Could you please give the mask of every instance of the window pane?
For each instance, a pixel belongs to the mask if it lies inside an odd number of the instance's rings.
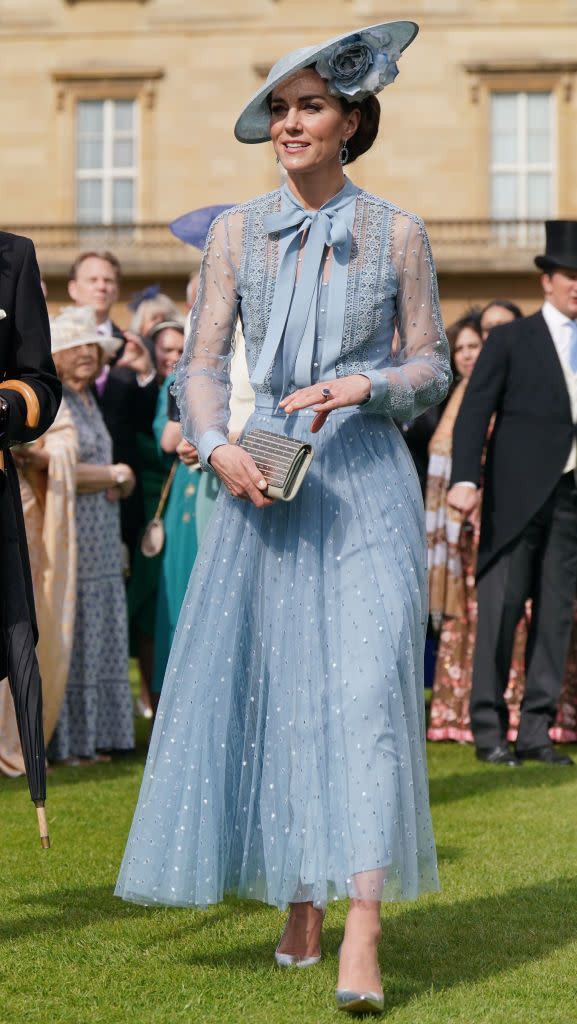
[[[119,168],[132,167],[134,158],[134,148],[132,139],[116,139],[113,144],[113,166]]]
[[[133,211],[134,182],[132,180],[120,179],[116,179],[113,183],[113,221],[116,223],[130,223],[134,220]]]
[[[492,216],[498,219],[507,219],[518,217],[517,186],[517,176],[513,174],[498,173],[492,175]]]
[[[551,157],[551,107],[550,94],[545,93],[528,94],[527,103],[528,133],[528,163],[548,163]]]
[[[527,190],[528,202],[528,209],[527,214],[529,218],[548,218],[551,214],[551,175],[546,173],[530,173],[528,176]]]
[[[98,179],[88,179],[77,182],[77,218],[80,223],[100,223],[102,220],[102,181]]]
[[[79,134],[87,132],[94,133],[102,133],[103,128],[104,105],[103,101],[79,101],[77,108],[77,122]]]
[[[98,138],[79,138],[77,145],[77,167],[80,169],[101,169],[103,165],[103,148],[102,139]]]
[[[513,163],[517,161],[518,149],[517,135],[518,129],[518,93],[493,93],[491,100],[491,124],[492,158],[493,163]]]
[[[134,128],[134,101],[130,100],[119,100],[114,102],[114,128],[115,132],[132,132]]]

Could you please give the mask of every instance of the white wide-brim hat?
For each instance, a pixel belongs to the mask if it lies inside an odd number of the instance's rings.
[[[328,92],[351,102],[359,102],[367,96],[379,92],[397,76],[396,60],[415,38],[419,30],[418,25],[410,20],[381,23],[342,34],[326,42],[293,51],[278,60],[271,69],[265,84],[245,106],[236,123],[234,133],[238,141],[245,143],[258,143],[270,141],[270,114],[268,98],[275,87],[299,71],[312,65],[323,78],[328,79]]]
[[[93,308],[89,306],[69,306],[62,309],[59,315],[50,320],[52,354],[87,344],[97,344],[103,351],[107,359],[112,358],[122,345],[122,340],[116,337],[99,333]]]

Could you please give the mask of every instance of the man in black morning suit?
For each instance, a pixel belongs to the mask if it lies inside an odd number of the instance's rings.
[[[9,445],[36,440],[54,421],[61,399],[61,388],[52,359],[48,316],[33,244],[29,239],[0,231],[0,446],[5,472],[0,472],[0,680],[7,674],[7,639],[14,627],[24,620],[30,623],[36,638],[36,625],[30,568],[17,474],[9,449]],[[21,382],[31,388],[38,401],[39,411],[38,425],[32,429],[26,427],[27,411],[26,399],[20,393],[2,388],[2,381]]]
[[[452,482],[448,502],[467,516],[478,506],[478,486],[483,475],[483,500],[478,568],[478,622],[471,700],[471,723],[479,759],[512,766],[528,759],[554,764],[572,765],[571,759],[556,752],[548,736],[555,716],[570,639],[577,580],[577,492],[576,488],[577,358],[577,221],[551,221],[546,223],[546,254],[537,258],[545,300],[541,310],[532,316],[497,327],[490,334],[476,364],[454,428]],[[532,615],[526,651],[526,683],[515,755],[507,746],[508,715],[503,695],[508,681],[515,629],[528,598],[532,598]],[[481,460],[489,423],[495,413],[495,422],[482,475]]]

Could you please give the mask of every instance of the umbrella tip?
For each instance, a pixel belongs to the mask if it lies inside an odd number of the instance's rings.
[[[40,835],[41,845],[42,849],[50,849],[50,842],[49,833],[45,809],[43,800],[36,803],[38,823]]]

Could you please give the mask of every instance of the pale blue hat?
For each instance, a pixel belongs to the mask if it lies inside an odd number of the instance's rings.
[[[235,125],[235,137],[242,143],[258,143],[270,140],[270,113],[267,99],[276,86],[300,70],[313,65],[318,73],[328,81],[328,91],[333,95],[355,102],[377,93],[394,81],[398,72],[396,61],[418,33],[418,25],[410,21],[395,21],[370,26],[353,32],[349,31],[324,43],[299,49],[284,56],[271,68],[265,84],[246,105]]]

